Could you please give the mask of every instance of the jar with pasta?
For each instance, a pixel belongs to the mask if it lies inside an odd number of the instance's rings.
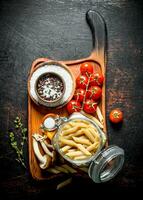
[[[104,182],[112,178],[119,172],[122,167],[124,160],[124,150],[116,146],[108,146],[106,149],[106,139],[107,139],[105,134],[93,120],[85,116],[80,113],[73,113],[67,120],[60,124],[54,137],[53,138],[52,142],[55,148],[60,155],[67,161],[73,165],[77,167],[87,167],[89,176],[95,182]]]

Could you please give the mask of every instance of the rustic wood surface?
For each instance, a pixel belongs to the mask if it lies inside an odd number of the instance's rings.
[[[50,175],[42,172],[44,171],[40,169],[39,164],[34,153],[33,148],[33,139],[32,137],[33,133],[37,133],[44,117],[49,113],[55,113],[61,116],[66,116],[68,117],[69,115],[65,106],[60,107],[60,109],[54,108],[48,109],[39,105],[35,104],[31,99],[29,93],[30,95],[30,82],[33,72],[38,69],[42,65],[48,61],[51,62],[48,58],[39,58],[35,60],[34,60],[31,66],[30,73],[28,79],[28,134],[28,142],[29,160],[30,172],[33,178],[37,180],[46,180],[52,179],[53,175]],[[103,74],[105,80],[106,80],[106,76],[105,71],[106,71],[105,62],[106,55],[105,48],[107,42],[105,26],[106,28],[106,26],[102,18],[98,13],[93,10],[89,10],[85,15],[87,22],[90,26],[90,28],[92,31],[93,48],[89,57],[78,60],[64,61],[60,62],[64,64],[65,64],[65,68],[67,65],[67,70],[72,73],[73,79],[76,80],[80,73],[80,66],[83,62],[87,62],[92,64],[94,67],[94,73],[98,72]],[[105,82],[107,81],[104,81],[102,88],[102,97],[100,102],[98,105],[100,108],[103,116],[104,122],[103,130],[105,134],[107,133],[106,129],[105,100]],[[62,175],[60,174],[59,173],[56,177],[54,174],[54,178],[58,177]],[[69,97],[71,99],[73,94]],[[75,88],[74,87],[73,93],[74,93]],[[56,64],[55,60],[54,63]]]
[[[0,181],[1,194],[5,194],[8,197],[16,199],[18,198],[23,199],[27,198],[34,199],[51,194],[65,194],[68,190],[71,194],[74,190],[80,194],[87,193],[91,195],[102,190],[109,192],[108,196],[120,190],[133,192],[136,189],[140,187],[143,180],[143,139],[142,135],[143,125],[142,121],[143,117],[143,93],[142,91],[143,81],[143,1],[127,0],[101,0],[97,1],[83,0],[45,0],[41,1],[35,0],[25,1],[12,0],[2,0],[0,3],[0,41],[0,89],[1,93],[0,98]],[[106,104],[107,108],[107,126],[110,144],[114,144],[118,145],[124,149],[126,154],[124,167],[121,173],[113,180],[107,183],[98,185],[86,180],[82,178],[75,178],[72,184],[65,189],[55,192],[56,182],[46,182],[38,183],[33,181],[28,171],[25,171],[20,165],[15,162],[15,154],[11,148],[8,139],[7,133],[13,126],[13,121],[16,115],[22,116],[23,122],[27,127],[27,79],[31,64],[33,60],[39,57],[47,57],[51,59],[62,60],[75,60],[88,56],[92,50],[92,39],[90,30],[87,25],[85,19],[85,12],[90,9],[94,9],[99,11],[106,21],[108,32],[108,40],[107,81],[107,100]],[[109,123],[108,116],[111,109],[117,107],[121,108],[124,113],[124,122],[121,127],[114,127]],[[28,167],[27,146],[25,146],[25,156]]]

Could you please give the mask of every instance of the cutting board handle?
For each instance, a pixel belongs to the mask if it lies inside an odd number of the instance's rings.
[[[93,10],[88,10],[90,11],[87,11],[86,15],[87,23],[88,23],[90,27],[92,32],[93,42],[93,50],[91,55],[96,55],[96,57],[100,57],[101,59],[101,56],[104,56],[105,52],[106,40],[106,27],[105,22],[102,16],[97,12]],[[103,55],[101,55],[102,53]]]

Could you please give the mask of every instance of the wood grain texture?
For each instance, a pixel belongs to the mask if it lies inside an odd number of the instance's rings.
[[[58,0],[46,0],[40,1],[36,0],[24,1],[12,0],[2,0],[0,4],[0,72],[1,76],[0,81],[0,128],[1,132],[0,137],[0,158],[1,168],[0,173],[1,181],[0,185],[3,193],[10,197],[23,199],[27,197],[35,199],[42,196],[47,193],[47,187],[54,191],[55,186],[55,182],[36,184],[15,161],[15,153],[12,151],[8,141],[7,131],[13,127],[13,120],[17,114],[23,117],[25,126],[27,126],[27,79],[32,61],[39,57],[48,57],[55,60],[74,60],[89,56],[92,49],[92,37],[89,29],[85,21],[85,12],[91,8],[96,10],[103,15],[107,25],[108,33],[108,39],[107,80],[107,88],[106,93],[107,99],[106,104],[107,110],[106,114],[107,118],[107,125],[110,144],[115,144],[125,149],[126,156],[126,160],[124,168],[118,177],[111,182],[101,185],[96,185],[96,192],[103,191],[108,191],[110,194],[120,188],[131,192],[135,189],[140,187],[143,179],[143,173],[142,169],[143,161],[143,140],[142,133],[143,125],[142,121],[143,117],[143,95],[142,91],[143,79],[143,12],[143,5],[142,1],[128,0],[109,0],[105,1],[87,0],[74,0],[70,1]],[[110,110],[115,107],[120,107],[124,113],[124,122],[121,127],[115,128],[109,123],[108,116]],[[95,186],[92,182],[88,183],[82,179],[74,179],[73,184],[64,190],[71,191],[77,190],[86,194],[87,184],[89,193],[95,192]],[[27,151],[27,147],[25,147],[25,155],[28,164]]]
[[[37,160],[33,151],[32,138],[32,134],[35,133],[39,132],[39,128],[42,121],[45,115],[46,115],[49,113],[53,113],[57,114],[61,116],[67,116],[68,118],[68,114],[65,106],[60,109],[51,108],[53,109],[47,109],[43,107],[36,105],[29,97],[28,100],[28,130],[29,150],[29,159],[30,171],[32,175],[33,178],[37,180],[42,180],[46,179],[48,180],[52,178],[52,175],[51,175],[44,173],[43,175],[43,173],[39,166],[39,162]],[[86,62],[92,63],[92,64],[94,67],[95,72],[97,72],[101,73],[101,67],[98,66],[96,62],[96,58],[92,53],[92,57],[94,57],[94,59],[89,58],[80,60],[72,61],[62,61],[62,63],[66,64],[70,69],[74,75],[76,80],[77,77],[80,73],[80,64],[85,61]],[[102,92],[102,99],[100,105],[99,105],[102,111],[104,119],[104,131],[106,134],[106,127],[105,108],[105,89],[103,89]],[[34,69],[35,67],[36,69],[37,65],[32,65],[31,72],[32,73]],[[104,60],[103,56],[100,60]],[[105,88],[105,85],[103,85],[103,88]],[[58,177],[60,175],[57,175],[57,179]],[[102,68],[104,69],[103,65]]]

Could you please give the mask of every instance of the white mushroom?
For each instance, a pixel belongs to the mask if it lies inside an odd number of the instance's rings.
[[[53,158],[53,152],[50,152],[45,143],[43,142],[45,141],[40,140],[41,145],[46,154]]]
[[[44,142],[46,145],[48,147],[53,150],[54,150],[54,149],[53,145],[49,144],[45,139]]]
[[[51,158],[47,155],[46,154],[43,156],[44,162],[45,163],[40,163],[39,165],[41,169],[45,169],[48,168],[51,162]]]
[[[48,144],[46,140],[45,141],[46,137],[47,136],[43,136],[39,134],[34,134],[35,139],[40,142],[41,145],[43,149],[46,154],[53,158],[53,152],[49,152],[51,151],[47,148],[50,147],[50,149],[52,145]]]
[[[39,134],[34,134],[33,137],[33,149],[36,156],[40,163],[39,165],[41,169],[47,169],[45,168],[49,167],[50,163],[51,163],[51,159],[49,155],[45,154],[46,155],[42,155],[39,149],[37,138],[37,135]]]

